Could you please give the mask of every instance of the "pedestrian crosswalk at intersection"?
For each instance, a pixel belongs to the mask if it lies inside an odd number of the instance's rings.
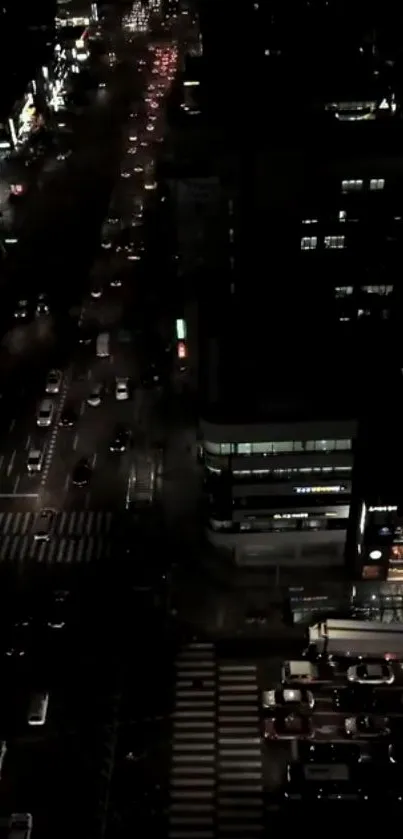
[[[194,641],[181,650],[176,658],[175,699],[173,714],[172,753],[170,783],[169,839],[244,839],[262,835],[263,829],[263,779],[257,673],[255,665],[219,660],[213,643]]]
[[[0,512],[0,562],[22,563],[27,562],[52,563],[85,563],[107,558],[110,552],[111,544],[112,513],[100,511],[67,511],[56,514],[49,541],[38,541],[34,539],[34,532],[36,513],[30,512]]]

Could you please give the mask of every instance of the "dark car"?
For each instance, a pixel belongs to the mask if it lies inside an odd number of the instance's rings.
[[[373,688],[369,686],[364,686],[358,685],[353,687],[337,688],[333,691],[333,696],[332,700],[334,709],[338,711],[373,711],[377,706],[377,702],[376,695]]]
[[[65,406],[60,416],[59,422],[59,426],[65,428],[69,428],[73,426],[76,422],[78,418],[77,413],[72,406]]]
[[[88,486],[91,478],[92,472],[92,468],[89,460],[85,458],[81,458],[76,465],[73,471],[72,478],[72,482],[75,486],[79,487],[83,487]]]
[[[313,729],[310,717],[302,715],[298,713],[288,713],[268,718],[263,721],[263,735],[266,740],[294,740],[295,738],[304,739],[309,739],[313,737]]]
[[[130,438],[130,433],[128,429],[123,426],[116,426],[112,440],[110,444],[110,452],[117,452],[121,453],[127,450],[129,444]]]

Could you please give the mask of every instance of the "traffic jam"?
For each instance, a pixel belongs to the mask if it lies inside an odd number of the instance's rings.
[[[277,793],[283,806],[308,799],[326,802],[334,801],[403,802],[403,624],[333,620],[329,619],[309,629],[309,645],[299,660],[283,661],[278,685],[265,685],[261,695],[262,731],[266,759],[281,765],[281,783]]]

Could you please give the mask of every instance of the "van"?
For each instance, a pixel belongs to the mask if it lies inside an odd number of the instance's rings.
[[[28,712],[28,724],[31,726],[40,726],[45,725],[49,699],[49,694],[46,692],[35,692],[31,697]]]
[[[37,425],[40,427],[49,427],[53,420],[54,411],[54,407],[53,403],[50,399],[46,399],[41,401],[38,408],[37,415]]]
[[[109,348],[110,341],[110,337],[108,333],[100,333],[97,338],[96,347],[96,353],[97,357],[102,358],[109,357],[110,353],[110,346]]]

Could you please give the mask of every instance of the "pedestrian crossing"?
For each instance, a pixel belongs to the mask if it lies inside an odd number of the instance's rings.
[[[170,778],[169,839],[228,839],[259,836],[263,831],[263,775],[256,666],[217,660],[214,643],[194,641],[181,650],[176,659],[175,701],[173,715],[172,756]]]
[[[101,511],[96,512],[90,511],[65,511],[56,514],[52,531],[53,536],[77,536],[104,535],[110,532],[112,522],[112,513]],[[0,536],[24,536],[32,531],[37,513],[31,512],[0,512]]]
[[[0,563],[14,563],[73,564],[88,563],[109,558],[111,549],[112,512],[73,511],[56,513],[50,541],[34,540],[35,512],[0,512]]]

